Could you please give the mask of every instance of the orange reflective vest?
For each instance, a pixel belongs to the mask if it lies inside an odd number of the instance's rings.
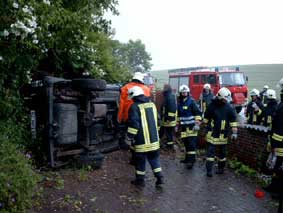
[[[142,88],[145,96],[150,97],[151,95],[151,93],[150,88],[145,85],[141,83],[135,82],[129,82],[129,83],[122,87],[121,90],[119,108],[118,117],[118,121],[121,122],[126,122],[128,119],[128,112],[130,108],[133,103],[133,100],[128,98],[128,90],[133,87],[136,86],[138,86]]]

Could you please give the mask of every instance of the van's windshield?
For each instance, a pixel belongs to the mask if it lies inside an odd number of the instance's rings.
[[[219,78],[219,82],[221,86],[228,86],[245,85],[245,79],[243,73],[235,72],[236,73],[230,72],[228,73],[220,73]]]

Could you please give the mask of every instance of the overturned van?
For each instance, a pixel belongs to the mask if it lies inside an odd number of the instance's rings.
[[[31,124],[31,133],[33,140],[40,136],[42,137],[48,148],[47,152],[49,159],[49,163],[51,167],[58,167],[69,163],[70,159],[75,159],[80,162],[89,164],[95,167],[100,167],[103,159],[103,153],[105,153],[119,149],[120,130],[121,128],[117,122],[118,104],[120,93],[120,86],[107,84],[104,80],[100,80],[89,78],[79,78],[71,80],[49,76],[44,76],[31,82],[25,89],[24,96],[25,102],[30,112]],[[44,131],[39,131],[40,127]]]

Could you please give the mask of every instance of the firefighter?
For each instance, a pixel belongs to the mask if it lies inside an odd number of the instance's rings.
[[[129,99],[128,96],[128,90],[133,87],[137,86],[141,87],[144,92],[145,97],[146,96],[150,98],[151,94],[150,88],[145,85],[144,84],[144,74],[140,72],[135,72],[131,82],[128,83],[121,88],[120,95],[119,107],[118,116],[118,122],[120,123],[121,133],[122,134],[119,140],[120,147],[123,149],[128,149],[129,146],[125,143],[125,137],[127,126],[128,117],[128,113],[129,109],[133,103],[133,100]],[[131,158],[129,163],[133,165],[135,164],[133,147],[130,146],[130,150],[132,154],[132,158]]]
[[[135,152],[135,159],[136,179],[131,182],[132,184],[143,187],[145,184],[145,174],[146,158],[151,166],[151,167],[156,178],[156,187],[164,183],[161,166],[160,164],[159,153],[160,146],[158,132],[158,123],[157,116],[158,118],[156,107],[154,103],[150,102],[150,99],[144,95],[144,92],[141,87],[135,86],[129,89],[129,96],[134,102],[129,111],[128,127],[126,139],[127,143],[133,145]]]
[[[126,122],[127,122],[128,118],[128,111],[133,102],[131,99],[128,99],[128,90],[133,87],[136,86],[138,86],[142,88],[145,96],[150,97],[151,95],[151,93],[150,88],[145,85],[144,84],[144,74],[140,72],[135,72],[131,82],[128,83],[121,88],[120,99],[119,103],[118,120],[119,123]]]
[[[268,85],[264,85],[264,86],[261,92],[260,93],[260,98],[265,106],[267,103],[267,98],[266,94],[267,96],[267,91],[269,88],[269,86]]]
[[[226,146],[228,142],[228,138],[229,128],[232,127],[232,138],[233,140],[237,139],[237,132],[238,132],[236,119],[237,117],[235,110],[229,103],[232,99],[231,98],[231,93],[228,88],[222,87],[218,92],[215,98],[212,102],[208,107],[205,113],[204,118],[204,122],[207,126],[208,131],[206,135],[207,147],[207,157],[206,161],[207,177],[213,177],[213,171],[212,171],[215,158],[216,151],[216,147],[219,147],[218,165],[217,174],[224,174],[224,169],[226,162]]]
[[[278,104],[276,98],[276,91],[272,89],[268,89],[266,92],[267,104],[264,108],[261,117],[262,115],[262,121],[264,126],[271,128],[272,124],[272,119]]]
[[[200,101],[201,111],[204,113],[206,111],[207,107],[211,102],[211,100],[212,100],[214,96],[211,90],[211,85],[207,83],[208,84],[204,84],[203,88],[203,92],[201,94],[199,99]]]
[[[252,100],[248,103],[246,111],[247,123],[249,124],[258,125],[261,123],[260,116],[262,112],[263,107],[264,107],[261,100],[259,96],[259,92],[257,89],[253,89],[250,93],[251,99]]]
[[[163,102],[161,106],[161,122],[160,137],[161,139],[164,133],[165,133],[167,140],[166,144],[167,148],[172,149],[173,149],[174,143],[173,137],[176,124],[177,112],[177,107],[176,98],[175,94],[172,93],[172,89],[170,85],[169,84],[165,84],[163,90],[164,101]]]
[[[281,87],[281,100],[279,104],[278,105],[273,117],[272,123],[270,143],[268,147],[272,148],[269,151],[273,152],[275,157],[275,163],[273,167],[273,169],[274,173],[271,184],[265,189],[268,191],[276,193],[280,193],[282,199],[283,181],[283,150],[283,121],[282,123],[283,117],[283,78],[279,81],[278,85]]]
[[[181,139],[184,144],[186,153],[185,155],[185,159],[180,162],[186,164],[188,169],[192,169],[196,158],[196,149],[198,138],[198,132],[200,128],[201,116],[201,112],[197,106],[194,100],[190,95],[190,89],[185,85],[181,85],[179,89],[180,97],[179,95],[178,110],[178,120],[180,125],[181,133]]]

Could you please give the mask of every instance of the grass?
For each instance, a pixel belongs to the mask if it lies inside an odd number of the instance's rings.
[[[270,88],[275,89],[278,95],[277,96],[279,97],[280,92],[279,88],[276,87],[276,85],[281,78],[283,78],[283,64],[264,64],[260,65],[241,65],[239,66],[241,71],[242,71],[247,75],[249,79],[248,84],[249,89],[258,88],[260,91],[265,84],[269,85]],[[157,79],[157,89],[161,89],[165,83],[168,83],[168,72],[167,70],[164,70],[160,71],[152,71],[152,75]],[[232,66],[230,67],[234,67],[236,66]]]

